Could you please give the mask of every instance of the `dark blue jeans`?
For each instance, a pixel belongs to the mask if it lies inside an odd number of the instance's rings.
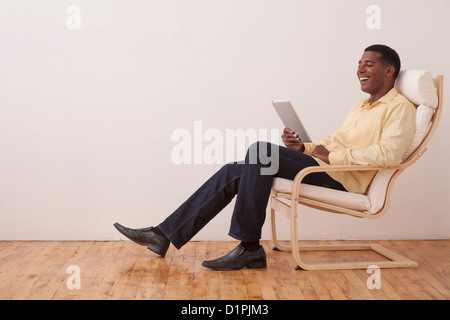
[[[280,146],[264,142],[257,142],[249,147],[245,160],[240,162],[229,163],[225,165],[208,180],[177,209],[161,223],[158,227],[178,250],[197,233],[226,206],[230,203],[233,198],[237,195],[229,232],[230,237],[243,241],[258,241],[261,237],[261,232],[266,216],[266,208],[275,176],[293,180],[300,170],[306,167],[319,165],[311,156]],[[345,191],[345,187],[325,173],[314,173],[305,177],[303,183],[321,186]],[[278,170],[268,170],[269,166]]]

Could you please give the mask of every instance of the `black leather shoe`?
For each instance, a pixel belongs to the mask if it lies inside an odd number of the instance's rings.
[[[202,264],[202,266],[209,268],[213,270],[239,270],[245,268],[264,268],[267,266],[266,259],[266,255],[264,249],[261,247],[254,251],[246,251],[240,243],[238,246],[226,255],[220,258],[214,260],[204,261]]]
[[[164,257],[170,245],[170,241],[165,237],[157,234],[153,231],[153,227],[138,229],[131,229],[123,226],[118,223],[115,223],[114,226],[118,231],[131,240],[137,244],[147,246],[148,249],[161,256]]]

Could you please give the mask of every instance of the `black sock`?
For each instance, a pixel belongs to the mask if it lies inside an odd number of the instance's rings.
[[[246,242],[242,241],[241,244],[244,248],[246,250],[250,251],[254,251],[260,248],[260,246],[259,241],[250,241]]]

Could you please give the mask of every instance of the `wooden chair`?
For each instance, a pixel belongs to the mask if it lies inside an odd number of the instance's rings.
[[[416,134],[410,147],[402,162],[399,166],[392,168],[356,165],[343,165],[308,167],[298,173],[293,181],[279,178],[275,179],[270,199],[272,239],[274,246],[274,250],[291,251],[297,265],[296,269],[315,270],[344,269],[365,269],[372,265],[382,268],[416,267],[418,264],[378,244],[303,245],[299,245],[297,225],[298,225],[299,204],[309,207],[333,213],[344,214],[360,218],[375,219],[379,218],[387,212],[391,191],[396,178],[408,167],[415,163],[426,151],[426,147],[436,129],[441,113],[443,97],[443,76],[437,76],[434,80],[428,72],[419,70],[401,71],[395,87],[418,107],[416,118]],[[347,171],[355,171],[370,170],[378,170],[365,195],[329,189],[301,183],[306,175],[316,172]],[[372,250],[388,259],[384,259],[380,261],[305,263],[300,253],[307,251],[346,251],[349,250]],[[290,246],[279,244],[276,233],[276,212],[280,213],[290,219],[291,231]]]

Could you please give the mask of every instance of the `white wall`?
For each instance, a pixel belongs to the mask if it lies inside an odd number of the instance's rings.
[[[171,152],[178,142],[170,140],[173,131],[184,128],[194,135],[194,121],[201,121],[204,130],[217,129],[224,133],[229,129],[283,129],[270,103],[273,98],[291,98],[313,137],[319,139],[330,134],[338,127],[354,102],[364,96],[355,75],[357,63],[365,47],[375,43],[389,44],[399,52],[405,69],[427,69],[434,75],[450,76],[450,44],[447,39],[450,28],[450,1],[446,0],[366,0],[173,0],[169,1],[129,0],[50,0],[32,1],[4,0],[0,8],[0,240],[109,240],[122,238],[111,225],[117,221],[134,228],[158,224],[203,182],[219,168],[222,164],[174,164]],[[301,208],[301,239],[431,239],[450,238],[449,196],[450,172],[448,168],[450,124],[448,113],[444,108],[442,120],[425,156],[399,178],[395,186],[389,211],[385,217],[375,221],[368,221]],[[196,240],[226,240],[232,209],[232,204],[196,236]],[[380,29],[369,29],[367,8],[374,4],[380,7]],[[280,225],[280,238],[287,237],[288,229],[283,221]],[[263,237],[269,239],[268,218]],[[446,85],[444,95],[450,98],[450,91]]]

